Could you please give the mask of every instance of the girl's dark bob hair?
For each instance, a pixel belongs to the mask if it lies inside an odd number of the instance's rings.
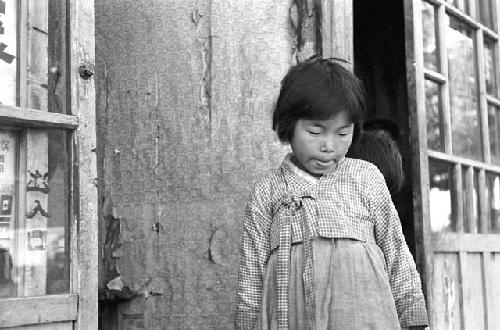
[[[365,91],[362,83],[355,75],[335,61],[346,61],[333,59],[322,59],[315,57],[293,66],[282,80],[280,92],[273,114],[273,128],[282,142],[291,142],[297,119],[322,120],[327,119],[343,110],[347,111],[354,125],[353,143],[358,139],[362,132],[363,120],[365,109]]]

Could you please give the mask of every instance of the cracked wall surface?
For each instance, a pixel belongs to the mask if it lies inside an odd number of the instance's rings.
[[[319,49],[315,39],[317,34],[313,1],[293,0],[288,1],[250,0],[235,1],[96,0],[96,63],[100,218],[100,247],[101,329],[232,329],[239,250],[239,233],[247,197],[253,183],[269,169],[279,165],[287,149],[280,145],[271,130],[271,113],[279,88],[280,80],[290,65],[311,55]]]

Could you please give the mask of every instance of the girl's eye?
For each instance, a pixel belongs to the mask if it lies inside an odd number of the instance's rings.
[[[318,131],[309,130],[308,133],[312,135],[318,135],[321,133]]]
[[[343,130],[338,133],[338,134],[340,137],[344,137],[348,136],[351,132],[349,131]]]

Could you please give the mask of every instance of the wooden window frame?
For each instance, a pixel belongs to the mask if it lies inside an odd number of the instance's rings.
[[[423,284],[431,317],[436,309],[433,293],[433,260],[435,252],[449,252],[458,253],[460,277],[464,275],[468,252],[481,252],[482,272],[485,288],[492,284],[491,273],[491,254],[500,252],[500,235],[487,233],[489,224],[485,212],[486,171],[500,175],[500,166],[491,164],[491,159],[488,129],[488,105],[500,106],[499,38],[500,32],[499,18],[500,9],[497,1],[493,1],[494,19],[493,23],[497,33],[443,0],[413,0],[405,2],[404,7],[406,26],[411,28],[405,29],[408,100],[410,119],[410,138],[413,158],[412,169],[412,176],[414,191],[414,209],[417,249],[417,265],[425,280]],[[479,114],[484,163],[452,155],[451,126],[450,115],[446,50],[443,44],[445,27],[443,17],[447,14],[453,16],[475,29],[475,54],[477,77]],[[429,183],[429,159],[453,165],[454,173],[451,194],[471,189],[474,169],[478,171],[479,234],[469,234],[464,226],[464,203],[471,203],[461,198],[452,198],[452,209],[456,209],[456,227],[454,232],[446,233],[433,233],[430,226]],[[429,150],[427,144],[425,97],[425,82],[426,78],[441,85],[442,108],[443,114],[444,152]],[[423,32],[421,6],[423,1],[434,5],[437,11],[435,26],[440,73],[424,68]],[[495,41],[496,96],[486,94],[484,63],[484,36]],[[492,298],[490,291],[484,292],[485,325],[489,329],[493,328],[493,311],[488,303]],[[468,313],[464,313],[464,307],[461,299],[460,306],[462,327],[470,321]],[[460,281],[459,289],[462,299],[466,299],[467,295]],[[462,187],[462,176],[466,176],[466,187]]]
[[[0,323],[2,327],[13,327],[58,322],[73,321],[77,321],[78,298],[78,294],[64,294],[62,295],[52,295],[37,297],[11,298],[6,298],[0,299]]]
[[[0,327],[22,326],[55,322],[74,322],[74,329],[97,329],[98,300],[97,273],[98,252],[97,229],[97,188],[95,182],[97,175],[96,157],[94,152],[96,144],[95,103],[95,84],[93,79],[84,79],[80,77],[79,68],[84,65],[93,69],[95,58],[94,21],[94,0],[63,0],[51,4],[66,7],[64,12],[67,16],[58,31],[59,42],[64,44],[67,48],[57,49],[49,47],[49,54],[63,57],[58,68],[66,96],[61,97],[63,109],[67,114],[35,110],[27,108],[27,31],[26,21],[27,1],[20,1],[18,8],[18,56],[17,67],[18,71],[17,86],[17,107],[0,104],[0,121],[2,126],[13,126],[22,130],[20,149],[25,142],[27,129],[62,129],[70,133],[68,143],[71,147],[70,158],[74,161],[71,169],[70,210],[69,218],[70,244],[69,252],[70,268],[70,293],[66,294],[13,298],[0,298]],[[60,54],[50,54],[51,50]],[[25,179],[21,176],[21,184]]]
[[[75,116],[30,109],[13,107],[0,104],[0,122],[5,125],[19,126],[25,128],[57,129],[71,130],[75,130],[79,127],[78,118]]]
[[[421,71],[423,71],[419,76],[436,83],[440,86],[439,92],[442,103],[442,120],[444,148],[444,152],[430,150],[425,146],[429,159],[443,161],[453,164],[460,164],[479,170],[479,215],[479,233],[488,233],[490,220],[486,218],[486,202],[484,194],[486,187],[485,175],[487,171],[500,174],[500,166],[491,164],[488,118],[488,105],[496,106],[500,105],[500,92],[499,85],[500,75],[498,71],[500,43],[500,31],[498,23],[498,8],[496,0],[492,2],[497,14],[493,16],[497,33],[443,0],[421,0],[434,6],[437,11],[435,26],[437,53],[440,72],[435,72],[422,66]],[[479,112],[483,162],[474,161],[466,158],[452,155],[452,129],[450,107],[450,99],[448,81],[448,62],[445,41],[445,18],[446,14],[462,21],[475,30],[474,37],[475,52],[474,57],[476,64]],[[494,41],[495,45],[496,90],[497,96],[487,94],[486,87],[484,57],[484,36]],[[457,211],[456,227],[460,233],[469,228],[464,227],[464,215]],[[453,209],[457,210],[462,207],[460,199],[455,197]],[[466,179],[467,184],[465,188],[472,186],[473,177],[469,175]],[[455,171],[456,181],[461,181],[462,171]],[[470,189],[466,189],[467,195],[471,196]],[[466,218],[470,219],[470,215]]]

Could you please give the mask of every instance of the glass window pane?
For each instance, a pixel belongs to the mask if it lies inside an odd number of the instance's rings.
[[[490,0],[468,0],[470,1],[474,1],[475,3],[475,7],[476,13],[473,17],[489,28],[495,30],[497,29],[494,29],[493,10],[492,1]]]
[[[0,2],[0,87],[0,103],[8,105],[15,106],[17,97],[17,14],[17,0],[6,0]]]
[[[495,96],[497,96],[497,83],[495,53],[495,45],[494,41],[489,39],[485,37],[484,42],[484,53],[485,57],[484,61],[485,69],[486,89],[488,94]]]
[[[430,222],[432,231],[436,232],[449,231],[454,231],[455,227],[454,221],[452,217],[452,201],[451,186],[453,175],[453,169],[449,164],[432,160],[429,160],[429,172],[430,188],[429,192],[430,212]]]
[[[65,83],[66,77],[64,73],[66,53],[63,48],[65,44],[65,26],[66,2],[52,1],[49,8],[48,0],[34,0],[26,1],[27,5],[26,11],[21,16],[18,12],[18,0],[1,0],[0,5],[0,102],[7,105],[26,107],[39,110],[64,113],[65,91]],[[18,23],[22,18],[22,35],[18,35]],[[17,54],[17,48],[20,43],[27,45],[21,48],[23,53]],[[18,67],[22,65],[26,70],[18,71]],[[19,76],[22,71],[24,76]]]
[[[9,297],[16,296],[16,273],[13,262],[13,253],[15,249],[15,216],[17,200],[16,187],[16,164],[18,156],[18,136],[15,131],[0,131],[0,297]]]
[[[474,30],[464,23],[452,17],[449,17],[449,23],[446,32],[446,40],[449,69],[449,83],[450,105],[452,128],[452,154],[481,161],[483,153],[481,145],[479,113],[477,96],[477,82],[475,54],[475,48],[473,38]]]
[[[466,8],[465,3],[468,0],[447,0],[445,1],[452,5],[458,9],[462,11],[465,11]]]
[[[3,170],[0,174],[0,196],[1,200],[0,231],[0,251],[4,254],[0,258],[0,272],[4,274],[0,278],[0,297],[12,297],[35,296],[69,292],[69,233],[68,229],[69,221],[69,161],[67,141],[67,133],[62,131],[52,131],[30,130],[26,132],[5,130],[0,128],[0,162]],[[19,146],[20,137],[25,134],[27,150],[21,151]]]
[[[500,113],[499,109],[492,105],[488,105],[488,118],[489,134],[490,146],[491,162],[496,165],[500,165]]]
[[[438,71],[438,62],[436,42],[435,29],[435,11],[434,6],[424,1],[422,5],[423,35],[423,40],[424,62],[424,66],[429,69],[436,71]]]
[[[428,148],[433,150],[440,151],[444,151],[443,134],[441,114],[441,104],[439,94],[439,85],[434,82],[429,80],[425,80],[426,111],[427,119],[427,134]]]
[[[466,0],[465,3],[465,13],[475,19],[477,19],[477,13],[476,4],[476,0]]]
[[[487,214],[490,220],[490,229],[491,233],[500,234],[500,177],[492,173],[487,173],[487,197],[488,203]]]

